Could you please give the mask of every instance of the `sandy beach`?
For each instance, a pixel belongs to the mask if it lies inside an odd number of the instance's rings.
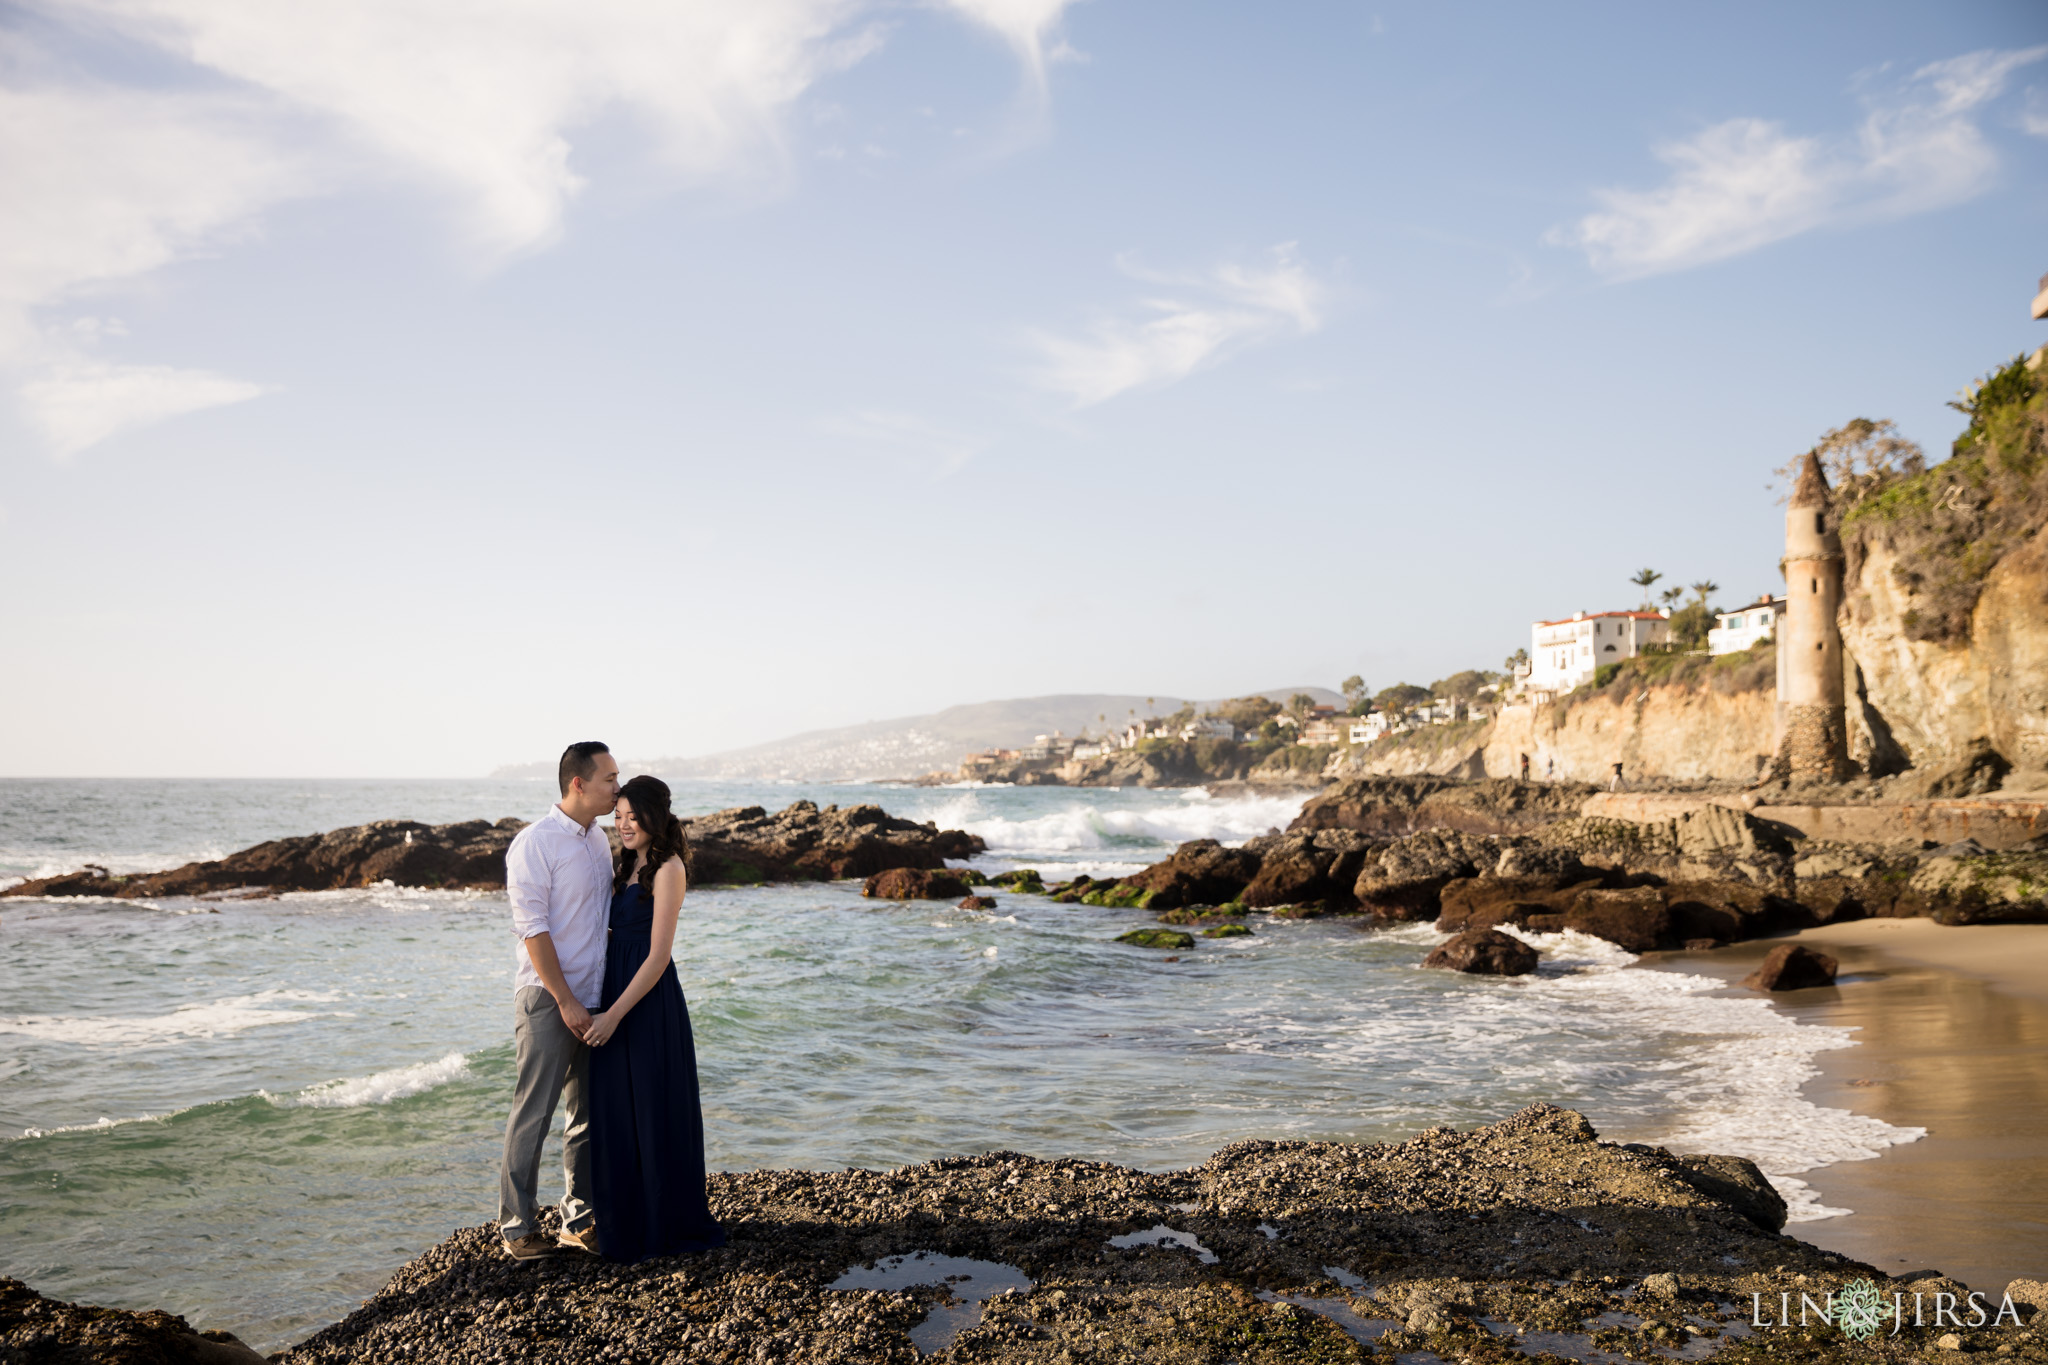
[[[1788,1232],[1895,1273],[1933,1267],[1979,1288],[2000,1289],[2012,1278],[2048,1275],[2048,925],[1943,926],[1922,919],[1876,919],[1821,927],[1792,937],[1837,957],[1842,971],[1835,987],[1781,994],[1775,1003],[1806,1022],[1857,1028],[1858,1046],[1819,1055],[1822,1072],[1805,1090],[1814,1102],[1928,1130],[1923,1140],[1890,1149],[1877,1159],[1837,1164],[1803,1176],[1827,1205],[1854,1210],[1849,1216],[1797,1224]],[[1711,953],[1658,955],[1654,965],[1739,981],[1779,939],[1745,943]]]

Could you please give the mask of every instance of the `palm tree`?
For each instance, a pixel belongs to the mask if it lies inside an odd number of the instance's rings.
[[[1644,590],[1643,609],[1648,611],[1650,603],[1650,589],[1655,582],[1662,578],[1662,574],[1648,567],[1643,567],[1629,580]]]
[[[1698,595],[1698,599],[1702,604],[1706,603],[1711,595],[1719,591],[1719,585],[1710,580],[1703,580],[1690,585],[1691,590]]]
[[[1660,596],[1667,610],[1675,609],[1682,598],[1685,590],[1681,587],[1676,586],[1663,591]]]

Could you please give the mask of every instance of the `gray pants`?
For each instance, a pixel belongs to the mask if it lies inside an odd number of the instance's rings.
[[[579,1231],[592,1223],[587,1064],[588,1048],[563,1022],[556,1000],[545,989],[529,986],[518,989],[514,1000],[517,1074],[514,1104],[508,1121],[502,1160],[499,1227],[506,1240],[515,1240],[538,1229],[537,1187],[541,1157],[559,1095],[567,1100],[563,1155],[565,1191],[561,1211],[564,1227]]]

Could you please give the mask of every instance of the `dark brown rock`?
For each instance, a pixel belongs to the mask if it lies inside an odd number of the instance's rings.
[[[126,1365],[258,1365],[266,1359],[232,1334],[221,1330],[195,1332],[184,1318],[159,1310],[136,1312],[48,1300],[21,1281],[0,1276],[0,1361],[101,1362]]]
[[[1564,918],[1565,927],[1607,940],[1632,953],[1643,953],[1678,945],[1673,936],[1671,918],[1658,888],[1651,887],[1582,891]]]
[[[862,891],[863,897],[896,900],[929,899],[951,899],[965,896],[969,888],[963,879],[950,871],[915,868],[890,868],[868,878]]]
[[[270,841],[220,859],[147,875],[113,878],[97,868],[29,882],[1,891],[0,896],[41,897],[93,895],[123,898],[205,896],[246,888],[311,891],[361,887],[388,881],[404,886],[449,889],[495,889],[504,886],[506,851],[525,822],[510,818],[491,823],[478,820],[435,826],[397,819]],[[970,858],[986,849],[979,836],[893,817],[874,804],[820,809],[810,801],[799,801],[773,816],[760,807],[737,808],[682,821],[690,845],[688,867],[692,885],[868,877],[891,868],[944,869],[947,860]]]
[[[991,896],[974,894],[969,895],[959,902],[957,908],[965,910],[981,911],[994,910],[997,906],[997,900]]]
[[[105,876],[94,870],[23,883],[0,893],[9,896],[110,896],[124,899],[199,896],[252,887],[306,891],[369,886],[386,880],[405,886],[451,889],[487,889],[504,886],[504,854],[524,822],[506,818],[492,824],[479,819],[434,827],[406,820],[388,820],[311,835],[269,841],[218,860],[190,864],[165,872],[126,877]]]
[[[1234,1143],[1190,1169],[1157,1171],[999,1151],[883,1170],[712,1172],[707,1194],[732,1240],[717,1251],[623,1267],[589,1257],[510,1263],[489,1223],[459,1230],[403,1267],[359,1309],[289,1349],[290,1365],[388,1365],[392,1362],[671,1360],[789,1365],[914,1365],[922,1357],[906,1335],[945,1302],[974,1304],[978,1280],[911,1285],[899,1292],[827,1289],[843,1271],[922,1251],[1001,1262],[1028,1277],[1027,1287],[989,1297],[940,1355],[976,1365],[1047,1365],[1062,1360],[1273,1365],[1377,1359],[1427,1351],[1447,1359],[1510,1359],[1505,1321],[1575,1333],[1628,1332],[1629,1354],[1644,1361],[1700,1332],[1709,1346],[1727,1348],[1757,1300],[1773,1305],[1788,1282],[1819,1296],[1876,1271],[1769,1231],[1768,1185],[1737,1158],[1689,1157],[1603,1142],[1581,1115],[1540,1104],[1490,1126],[1371,1145],[1257,1140]],[[1988,1358],[2007,1343],[2016,1362],[2040,1357],[2026,1331],[1986,1326],[1972,1340]],[[1108,1243],[1165,1224],[1210,1249]],[[1366,1352],[1328,1315],[1333,1299],[1347,1322],[1374,1318],[1382,1349]],[[1908,1326],[1894,1357],[1925,1353],[1934,1331]],[[1369,1283],[1348,1296],[1333,1280],[1356,1276]]]
[[[1249,906],[1265,908],[1287,905],[1314,905],[1348,909],[1354,902],[1351,889],[1375,844],[1371,839],[1354,831],[1337,829],[1274,835],[1248,841],[1244,849],[1258,859],[1258,871],[1239,897]]]
[[[1197,840],[1182,844],[1169,858],[1123,880],[1123,885],[1152,893],[1148,908],[1168,910],[1194,905],[1218,905],[1237,900],[1259,871],[1259,856],[1245,849],[1226,848],[1214,840]]]
[[[1564,915],[1584,891],[1603,888],[1609,882],[1598,873],[1579,867],[1574,874],[1475,877],[1449,882],[1441,889],[1438,927],[1445,932],[1460,932],[1468,928],[1486,928],[1508,923],[1524,926],[1531,916]]]
[[[1535,970],[1539,960],[1538,951],[1518,939],[1490,928],[1465,931],[1434,950],[1424,961],[1424,967],[1452,969],[1463,973],[1511,976],[1526,974]]]
[[[1716,1155],[1678,1156],[1676,1174],[1701,1192],[1733,1207],[1755,1225],[1770,1233],[1781,1233],[1788,1216],[1788,1205],[1752,1160],[1738,1156]]]
[[[1452,830],[1431,830],[1395,841],[1375,856],[1368,856],[1352,890],[1357,903],[1380,919],[1392,921],[1436,920],[1440,915],[1440,892],[1451,882],[1491,870],[1499,855],[1499,847],[1487,839]]]
[[[1289,833],[1321,829],[1348,829],[1379,837],[1396,837],[1431,829],[1501,835],[1525,833],[1553,821],[1570,817],[1597,788],[1579,783],[1537,784],[1502,778],[1473,781],[1431,776],[1383,777],[1358,778],[1331,788],[1309,802],[1289,827]]]
[[[1742,986],[1761,991],[1788,991],[1834,984],[1838,963],[1834,957],[1799,944],[1781,944],[1770,951],[1756,970],[1742,981]]]
[[[963,860],[986,850],[980,837],[892,816],[874,804],[819,809],[812,801],[799,801],[772,815],[759,806],[729,809],[683,822],[692,847],[692,880],[700,883],[825,880],[872,876],[893,868],[943,869],[948,859]]]

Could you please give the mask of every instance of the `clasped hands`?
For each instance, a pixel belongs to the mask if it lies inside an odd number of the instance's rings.
[[[570,1031],[589,1046],[595,1047],[605,1045],[617,1027],[617,1019],[610,1011],[593,1015],[572,998],[559,1004],[563,1021]]]

